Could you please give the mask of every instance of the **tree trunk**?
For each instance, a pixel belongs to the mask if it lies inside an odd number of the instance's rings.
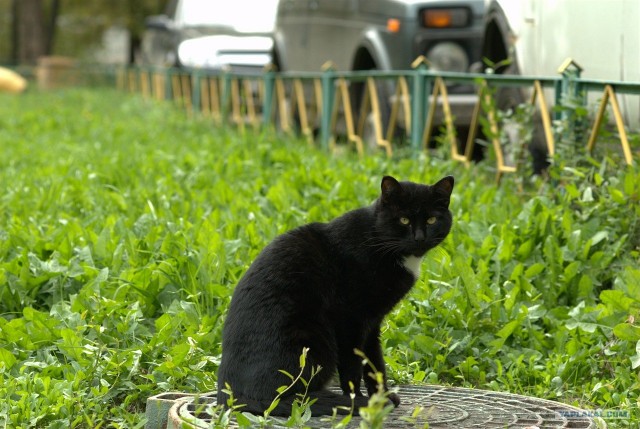
[[[54,42],[56,31],[56,23],[60,7],[60,3],[59,0],[52,0],[51,5],[51,9],[48,26],[46,27],[45,50],[45,55],[51,55],[53,51]]]
[[[11,64],[16,65],[18,62],[18,8],[18,4],[19,0],[12,0],[11,17]]]
[[[17,11],[18,63],[24,64],[34,65],[39,57],[45,55],[47,46],[43,7],[42,0],[21,0],[17,2]]]

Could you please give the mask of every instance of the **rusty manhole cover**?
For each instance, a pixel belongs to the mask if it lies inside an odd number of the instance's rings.
[[[421,386],[401,386],[398,391],[403,403],[390,414],[385,423],[385,428],[421,428],[428,424],[429,429],[454,428],[510,429],[593,428],[606,428],[602,420],[597,423],[578,408],[552,401],[519,395],[475,389],[423,385]],[[194,428],[210,428],[213,420],[209,406],[215,406],[215,397],[204,395],[175,405],[169,416],[169,427],[182,427],[186,423]],[[331,427],[327,417],[317,417],[310,420],[307,425],[316,428]],[[423,411],[409,423],[407,419],[417,407],[422,407]],[[359,428],[360,419],[355,417],[348,427]],[[283,419],[272,418],[278,422]]]

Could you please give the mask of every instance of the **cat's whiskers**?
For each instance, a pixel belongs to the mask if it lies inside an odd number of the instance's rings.
[[[381,240],[375,243],[369,244],[367,246],[374,248],[374,253],[382,257],[385,257],[397,253],[403,253],[406,249],[406,245],[403,240],[395,239],[388,239],[386,240]]]

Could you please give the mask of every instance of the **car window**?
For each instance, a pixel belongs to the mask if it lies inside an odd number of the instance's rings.
[[[229,26],[240,32],[272,32],[274,25],[278,0],[182,0],[176,11],[175,21],[184,27],[201,26]]]

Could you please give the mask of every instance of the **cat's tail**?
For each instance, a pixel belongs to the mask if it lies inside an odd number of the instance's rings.
[[[350,396],[336,393],[325,390],[309,392],[309,399],[314,401],[310,407],[312,416],[317,416],[332,415],[335,408],[337,413],[344,415],[348,414],[359,415],[359,408],[368,406],[368,398],[363,396],[355,396],[352,401]],[[263,401],[240,397],[235,397],[235,403],[239,406],[238,411],[247,412],[254,414],[263,414],[271,405],[273,401]],[[287,396],[280,399],[278,405],[269,414],[273,416],[287,417],[291,415],[292,405],[296,398],[293,396]]]

